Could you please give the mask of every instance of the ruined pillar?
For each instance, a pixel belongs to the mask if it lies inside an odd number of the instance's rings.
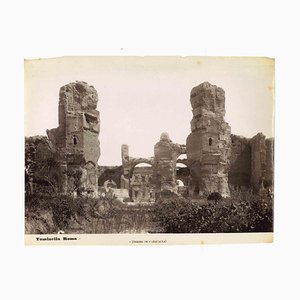
[[[274,142],[274,138],[269,138],[267,139],[266,140],[266,170],[265,187],[269,188],[273,188],[274,182]]]
[[[186,149],[184,145],[174,144],[169,137],[168,133],[162,133],[159,142],[155,144],[154,151],[153,174],[153,182],[155,186],[155,191],[158,195],[161,191],[168,190],[176,194],[176,164],[177,160],[180,155],[185,153]]]
[[[230,195],[228,184],[228,174],[231,151],[231,140],[230,136],[231,130],[230,126],[224,121],[225,111],[225,93],[223,89],[207,82],[205,82],[192,89],[190,100],[192,107],[193,118],[191,122],[191,133],[187,138],[186,146],[187,154],[187,160],[189,165],[194,186],[194,195],[206,196],[213,192],[218,192],[224,197],[229,197]]]
[[[229,180],[229,184],[230,184],[236,187],[250,187],[251,169],[251,150],[249,141],[250,139],[240,136],[231,134],[231,155],[230,159]]]
[[[129,152],[129,146],[126,144],[122,144],[121,147],[121,155],[122,163],[123,173],[126,179],[127,178],[128,178],[130,170],[130,164],[129,166],[130,161]]]
[[[253,190],[258,191],[264,188],[264,183],[266,179],[267,172],[266,167],[267,151],[266,140],[265,136],[261,133],[259,133],[253,137],[250,141],[251,153],[251,186],[255,189]]]
[[[97,171],[97,163],[100,156],[100,145],[98,137],[100,130],[100,120],[99,111],[96,110],[98,101],[98,94],[94,87],[89,85],[85,82],[81,81],[77,81],[61,87],[59,94],[59,125],[56,129],[47,130],[47,134],[51,142],[62,155],[66,161],[62,164],[68,174],[81,174],[80,182],[80,186],[85,191],[95,196],[98,194]],[[71,182],[68,182],[68,188],[71,188]],[[76,180],[69,177],[69,179]]]
[[[129,146],[126,144],[122,144],[121,147],[121,153],[122,165],[123,173],[121,177],[121,188],[126,188],[129,192],[130,188],[130,174],[129,159],[130,161],[129,152]]]

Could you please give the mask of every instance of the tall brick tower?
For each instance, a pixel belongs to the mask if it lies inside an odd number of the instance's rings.
[[[223,89],[207,82],[204,82],[198,86],[192,88],[190,101],[192,106],[193,118],[191,122],[191,132],[187,139],[186,145],[187,155],[187,159],[190,169],[193,182],[194,195],[206,196],[213,192],[218,192],[224,197],[229,197],[230,195],[228,184],[228,178],[229,162],[231,151],[231,140],[230,136],[231,130],[230,126],[224,121],[225,111],[225,93]]]
[[[100,156],[100,145],[98,137],[100,130],[100,122],[99,111],[96,110],[97,106],[98,98],[97,92],[94,87],[87,84],[86,82],[81,81],[70,83],[60,88],[59,97],[59,125],[56,129],[47,130],[47,134],[50,140],[59,152],[63,155],[62,168],[66,170],[81,170],[82,173],[81,182],[82,187],[96,195],[98,191],[97,176],[97,162]],[[71,183],[66,181],[64,189],[68,188],[65,186]]]

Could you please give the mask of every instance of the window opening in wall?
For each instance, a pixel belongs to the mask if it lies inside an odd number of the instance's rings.
[[[76,145],[77,145],[77,139],[74,135],[73,140],[73,144]]]
[[[212,146],[212,138],[209,138],[209,146]]]

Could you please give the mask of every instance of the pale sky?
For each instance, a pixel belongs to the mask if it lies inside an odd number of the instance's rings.
[[[205,81],[223,88],[225,92],[226,121],[231,127],[231,133],[247,137],[251,137],[260,132],[269,137],[274,136],[273,120],[274,112],[274,60],[266,58],[207,57],[72,57],[30,60],[25,62],[25,136],[40,135],[46,135],[46,130],[58,127],[58,112],[59,90],[61,86],[76,81],[85,81],[96,88],[99,97],[98,108],[100,112],[100,139],[101,154],[98,165],[121,165],[121,144],[129,144],[129,155],[135,157],[148,157],[153,156],[154,146],[159,140],[161,132],[168,132],[171,139],[176,143],[185,144],[186,138],[190,132],[190,123],[192,116],[190,101],[190,92],[193,87]]]

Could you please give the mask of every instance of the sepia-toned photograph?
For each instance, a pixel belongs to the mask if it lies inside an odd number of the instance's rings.
[[[274,90],[275,62],[273,58],[257,57],[177,57],[173,56],[153,57],[100,56],[96,57],[67,57],[24,60],[25,88],[25,217],[25,245],[91,244],[180,244],[241,242],[273,242],[274,173],[274,111],[275,107]]]
[[[297,142],[299,134],[299,105],[298,94],[300,62],[299,55],[299,7],[297,1],[138,1],[101,0],[73,1],[13,1],[5,1],[1,7],[1,95],[2,99],[1,166],[2,172],[1,261],[1,299],[59,300],[110,299],[134,300],[171,299],[239,300],[300,298],[296,271],[300,269],[299,212],[299,163]]]

